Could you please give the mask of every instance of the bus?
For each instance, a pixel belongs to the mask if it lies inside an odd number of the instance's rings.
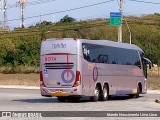
[[[111,96],[120,95],[128,95],[131,97],[138,98],[139,94],[143,94],[147,93],[147,66],[151,67],[151,61],[145,57],[143,50],[137,46],[133,44],[122,43],[105,40],[92,40],[69,38],[53,38],[42,41],[41,45],[40,56],[40,85],[41,95],[47,97],[57,97],[59,102],[63,102],[67,101],[69,102],[74,101],[78,101],[82,97],[89,97],[93,101],[104,101],[108,100]]]

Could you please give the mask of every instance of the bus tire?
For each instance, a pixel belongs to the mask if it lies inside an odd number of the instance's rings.
[[[90,97],[90,100],[94,102],[97,102],[99,100],[100,96],[100,89],[97,85],[95,88],[94,95],[93,97]]]
[[[107,85],[105,84],[103,87],[101,98],[102,101],[107,101],[109,98],[109,89]]]
[[[64,102],[68,99],[66,97],[57,97],[59,102]]]
[[[138,98],[140,93],[140,89],[138,84],[137,88],[137,92],[134,97],[134,98]]]
[[[137,93],[135,94],[130,94],[129,97],[132,98],[138,98],[140,93],[140,89],[138,84],[137,89]]]

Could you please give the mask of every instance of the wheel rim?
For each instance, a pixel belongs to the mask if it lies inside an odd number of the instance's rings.
[[[107,90],[105,87],[103,90],[103,94],[104,98],[107,98],[107,93],[108,95]]]
[[[95,96],[97,100],[99,96],[99,92],[97,88],[95,90]]]

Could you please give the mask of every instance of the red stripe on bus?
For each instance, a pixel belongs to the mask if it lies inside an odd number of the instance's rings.
[[[67,79],[69,76],[69,71],[68,67],[69,59],[69,54],[66,55],[67,68]]]

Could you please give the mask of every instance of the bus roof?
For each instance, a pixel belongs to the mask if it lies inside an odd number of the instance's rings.
[[[141,51],[143,52],[143,50],[141,48],[134,44],[123,43],[111,41],[109,40],[91,40],[81,39],[77,39],[82,43],[87,43],[94,44],[103,45],[115,47],[119,48],[130,49]]]
[[[81,43],[87,43],[94,44],[103,45],[115,47],[119,48],[130,49],[137,50],[143,52],[143,50],[139,47],[137,45],[125,43],[116,42],[109,40],[96,40],[82,39],[68,38],[59,38],[61,39],[55,38],[49,38],[51,39],[47,39],[47,41],[58,40],[75,40],[80,42]]]

